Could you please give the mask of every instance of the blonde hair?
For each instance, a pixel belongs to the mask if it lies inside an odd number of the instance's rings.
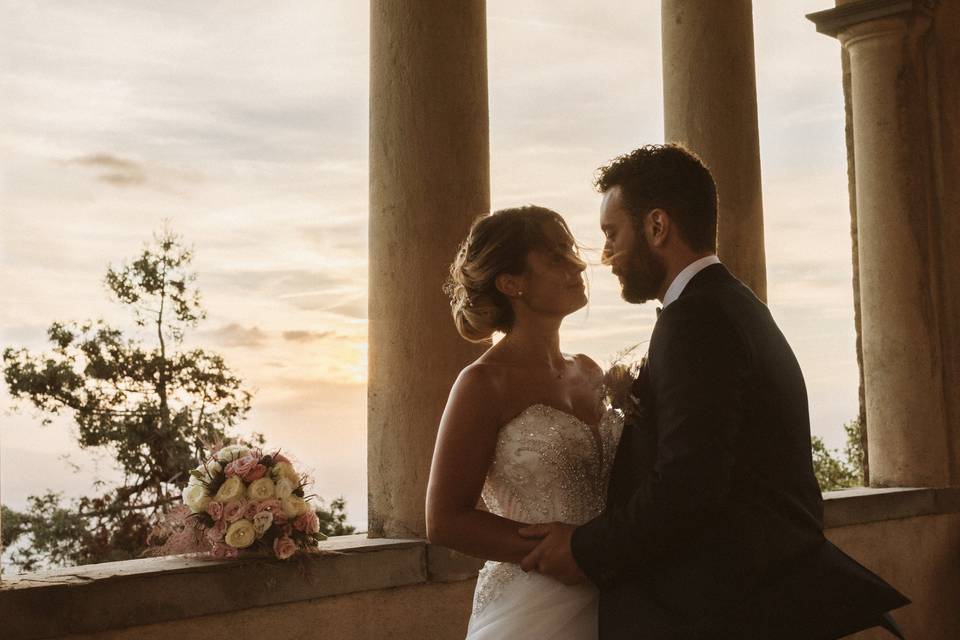
[[[509,298],[496,287],[496,277],[504,273],[518,275],[525,271],[527,254],[534,249],[554,249],[553,242],[545,230],[547,223],[558,224],[573,243],[572,235],[566,223],[559,214],[547,208],[532,205],[500,210],[475,220],[466,238],[461,244],[453,261],[444,289],[450,299],[452,314],[458,333],[470,342],[487,342],[495,331],[508,332],[513,325],[514,313]]]

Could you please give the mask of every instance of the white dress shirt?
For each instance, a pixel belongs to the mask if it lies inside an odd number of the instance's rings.
[[[662,308],[665,308],[679,297],[692,278],[705,268],[712,265],[721,263],[716,254],[711,254],[695,261],[688,265],[677,275],[668,288],[662,301]]]

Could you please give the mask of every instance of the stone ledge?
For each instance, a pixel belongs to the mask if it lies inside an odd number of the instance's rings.
[[[97,564],[15,577],[0,584],[0,619],[4,622],[3,639],[15,640],[57,637],[71,633],[88,633],[333,596],[357,592],[419,584],[430,580],[425,540],[370,539],[362,535],[333,538],[320,545],[323,553],[305,557],[302,563],[295,561],[282,562],[263,555],[236,560],[215,560],[184,556],[173,556]]]
[[[428,583],[465,581],[474,578],[481,561],[420,540],[369,539],[362,535],[335,537],[322,544],[323,554],[308,556],[303,563],[281,562],[264,556],[233,560],[206,560],[184,555],[92,565],[13,577],[0,584],[0,613],[4,640],[31,640],[157,623],[367,591]],[[853,489],[825,494],[825,526],[832,528],[891,520],[960,512],[960,487],[944,488]]]
[[[954,513],[960,512],[960,486],[946,488],[858,488],[824,493],[824,524],[827,529],[874,522],[930,515]]]

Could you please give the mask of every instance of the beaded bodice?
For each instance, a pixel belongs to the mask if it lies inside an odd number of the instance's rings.
[[[583,524],[599,514],[605,506],[607,485],[623,422],[619,412],[609,409],[598,424],[599,442],[591,427],[575,416],[548,405],[535,404],[528,407],[501,428],[493,459],[481,494],[489,511],[497,515],[524,523],[563,522],[570,524]]]
[[[580,525],[599,515],[605,507],[608,482],[623,425],[623,414],[613,409],[607,410],[599,423],[596,435],[591,426],[577,417],[548,405],[535,404],[528,407],[500,429],[494,455],[482,492],[487,509],[494,514],[523,523],[561,522]],[[475,615],[510,582],[525,576],[517,564],[489,561],[480,571],[474,599]]]

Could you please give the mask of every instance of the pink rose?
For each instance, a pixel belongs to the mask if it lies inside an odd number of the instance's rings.
[[[259,457],[249,454],[247,454],[235,460],[232,464],[236,475],[243,477],[253,469],[259,463]]]
[[[300,531],[310,534],[318,533],[320,528],[319,523],[319,519],[314,511],[309,510],[298,516],[294,523],[294,528]]]
[[[225,465],[224,472],[227,478],[233,477],[233,476],[237,475],[235,460]]]
[[[285,535],[276,538],[273,545],[274,553],[278,559],[284,560],[292,556],[297,551],[297,545],[291,538]]]
[[[265,511],[269,511],[273,514],[275,518],[284,516],[281,503],[277,498],[269,498],[258,502],[256,512]]]
[[[244,518],[253,521],[254,517],[259,511],[259,504],[261,503],[251,501],[247,503],[247,505],[244,514]]]
[[[214,544],[211,552],[214,557],[221,558],[236,558],[238,555],[238,549],[219,543]]]
[[[242,500],[234,500],[227,503],[223,508],[223,519],[227,522],[235,522],[243,517],[248,506],[246,501]]]
[[[212,517],[214,521],[218,521],[222,518],[223,512],[223,504],[217,501],[210,500],[206,507],[206,513]]]
[[[206,536],[211,543],[215,545],[223,541],[227,527],[227,523],[223,520],[219,520],[214,526],[206,530]]]
[[[261,464],[257,464],[243,476],[243,480],[248,483],[250,483],[263,477],[267,474],[267,467]]]

